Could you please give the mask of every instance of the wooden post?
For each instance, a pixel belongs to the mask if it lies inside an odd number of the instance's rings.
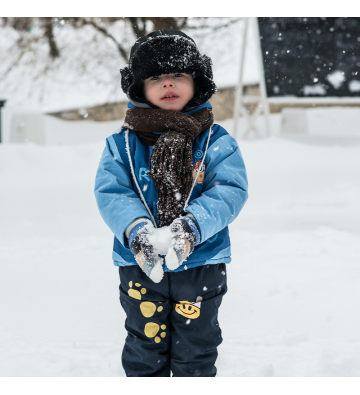
[[[244,63],[245,53],[247,38],[247,34],[249,18],[245,18],[244,26],[242,46],[240,53],[241,53],[240,63],[239,76],[239,82],[236,91],[234,107],[233,112],[234,118],[233,137],[235,138],[237,137],[238,119],[240,106],[242,102],[243,90],[243,77]]]
[[[262,111],[265,117],[266,132],[268,137],[270,134],[269,103],[268,104],[267,96],[263,60],[261,49],[261,44],[259,28],[257,18],[253,17],[253,21],[254,29],[256,36],[256,50],[258,62],[260,82],[259,81],[260,93],[261,98],[259,105],[263,106],[262,107]]]
[[[2,141],[2,118],[1,116],[2,108],[4,105],[6,101],[7,100],[0,100],[0,144]]]
[[[234,121],[233,134],[235,139],[237,135],[239,111],[247,121],[247,127],[242,137],[247,138],[251,131],[254,131],[256,137],[260,137],[257,129],[255,125],[256,120],[261,113],[264,114],[266,135],[270,135],[269,103],[267,97],[264,71],[258,22],[256,17],[245,18],[245,23],[243,35],[243,42],[241,51],[241,55],[239,75],[239,81],[235,97],[234,112]],[[245,53],[246,51],[248,30],[251,26],[254,30],[255,36],[255,49],[258,66],[259,80],[260,96],[251,96],[245,97],[243,94],[243,81]],[[250,102],[257,103],[253,112],[249,114],[245,106],[245,102]]]

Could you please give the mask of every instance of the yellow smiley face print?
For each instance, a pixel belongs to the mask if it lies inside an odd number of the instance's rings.
[[[176,312],[181,315],[187,318],[191,319],[195,319],[199,317],[200,315],[200,303],[191,303],[187,301],[180,301],[180,302],[176,304],[175,309]]]

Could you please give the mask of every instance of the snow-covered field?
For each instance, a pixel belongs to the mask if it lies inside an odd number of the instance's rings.
[[[227,267],[229,290],[223,301],[219,318],[224,340],[219,349],[218,376],[360,376],[360,205],[360,140],[359,133],[360,109],[308,109],[309,135],[282,135],[278,133],[280,115],[271,115],[274,136],[266,139],[238,140],[247,166],[249,181],[249,200],[237,219],[230,226],[233,260]],[[47,129],[48,145],[20,144],[1,144],[0,152],[0,376],[125,376],[121,364],[121,352],[126,333],[124,326],[125,316],[118,300],[118,273],[111,260],[112,235],[98,213],[93,193],[94,176],[104,144],[103,137],[105,128],[117,129],[121,124],[92,124],[91,141],[96,139],[96,129],[99,134],[99,141],[80,144],[78,136],[85,135],[90,123],[72,123],[51,119]],[[231,131],[232,120],[221,122]]]

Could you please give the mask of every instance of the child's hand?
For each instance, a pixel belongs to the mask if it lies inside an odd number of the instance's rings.
[[[197,229],[195,223],[192,219],[188,217],[180,218],[174,220],[170,227],[171,231],[174,235],[170,246],[167,254],[165,258],[166,265],[170,270],[174,270],[180,266],[188,257],[193,251],[195,246],[199,241],[200,236],[198,232],[193,230]]]
[[[153,245],[149,242],[149,237],[153,228],[153,225],[150,225],[145,222],[139,224],[131,230],[129,237],[130,248],[135,257],[136,260],[140,267],[144,272],[153,282],[158,283],[162,280],[164,273],[162,267],[162,259],[156,254],[155,254]]]

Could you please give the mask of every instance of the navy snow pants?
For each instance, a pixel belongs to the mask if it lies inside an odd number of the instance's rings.
[[[223,295],[227,292],[226,273],[226,264],[215,264],[202,266],[178,272],[165,272],[161,283],[153,283],[138,266],[119,267],[120,279],[120,302],[127,315],[125,326],[128,333],[122,355],[122,364],[127,376],[146,377],[154,376],[161,377],[169,377],[171,373],[175,377],[212,377],[216,375],[215,362],[218,354],[216,349],[222,342],[221,332],[218,322],[218,311]]]

